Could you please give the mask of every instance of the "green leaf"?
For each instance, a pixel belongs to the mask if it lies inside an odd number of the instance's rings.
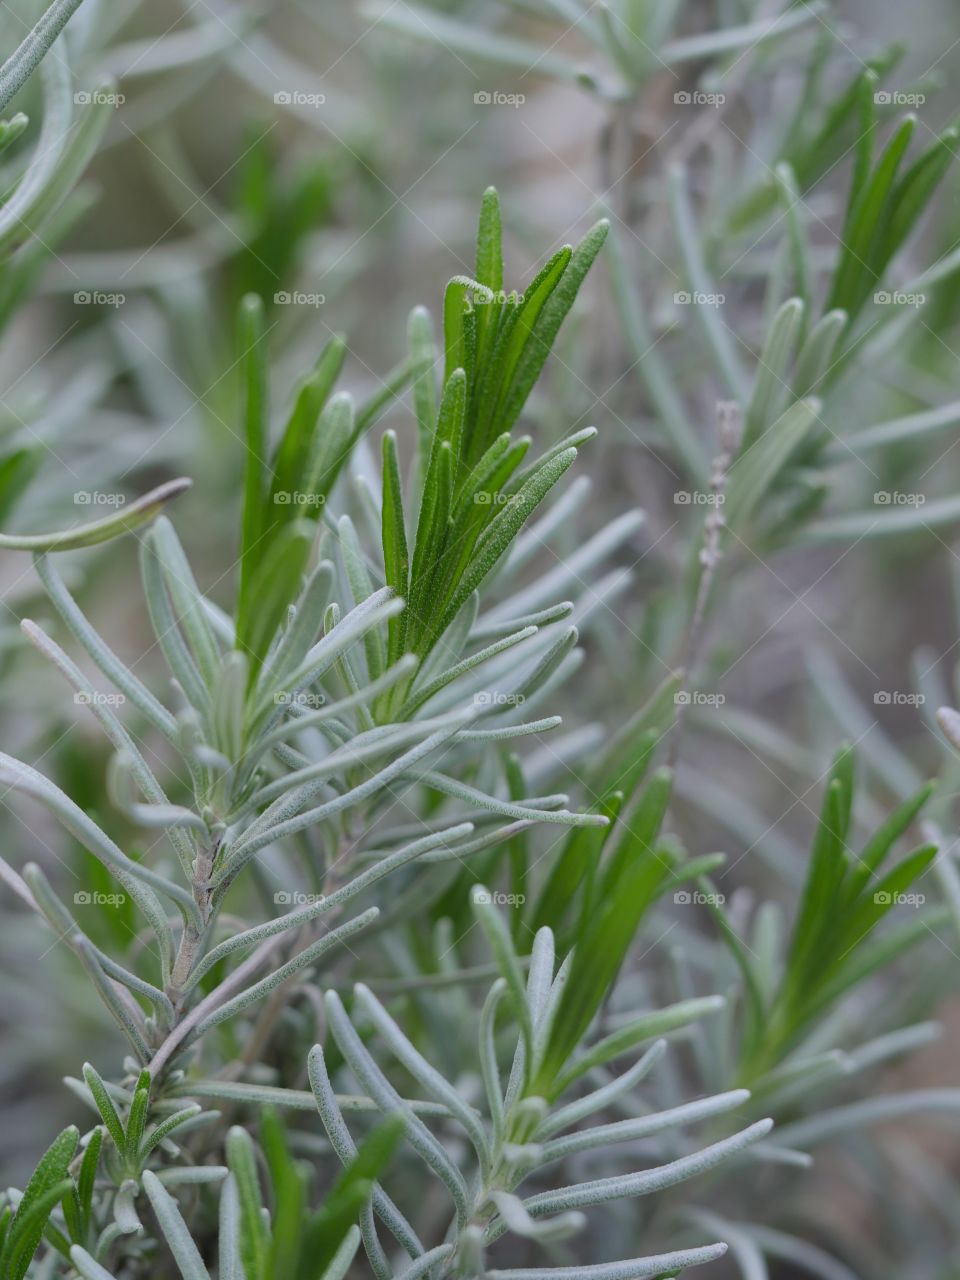
[[[916,913],[916,918],[907,921],[901,925],[884,930],[879,937],[867,940],[846,957],[845,961],[818,990],[815,996],[809,995],[803,1009],[804,1017],[808,1020],[827,1010],[846,992],[873,974],[889,965],[909,948],[937,936],[936,929],[950,921],[949,910],[945,909],[938,913]]]
[[[918,159],[902,178],[896,189],[884,238],[878,251],[877,272],[882,272],[909,235],[953,161],[960,132],[952,126]]]
[[[477,281],[489,288],[496,298],[503,291],[503,262],[501,216],[498,194],[493,186],[486,188],[482,197],[477,236],[475,275]],[[499,303],[495,301],[481,308],[478,316],[477,353],[478,364],[482,367],[487,345],[495,332],[500,311]]]
[[[531,514],[576,458],[578,450],[571,448],[548,462],[524,484],[517,494],[501,508],[477,541],[474,557],[443,609],[441,623],[436,634],[441,634],[471,594],[475,591],[505,553]]]
[[[389,430],[383,439],[382,538],[386,584],[402,599],[408,599],[410,568],[403,505],[403,499],[395,433]],[[387,663],[391,666],[403,653],[407,611],[388,622],[388,640]]]
[[[0,519],[5,521],[23,495],[39,469],[43,459],[43,451],[35,446],[14,449],[0,460]]]
[[[503,264],[501,219],[498,192],[491,186],[484,191],[481,203],[477,238],[475,278],[492,291],[500,291],[503,286]]]
[[[344,340],[335,334],[325,346],[315,368],[300,390],[272,462],[273,478],[271,490],[272,512],[267,516],[270,524],[302,514],[302,506],[292,499],[306,479],[319,417],[329,399],[344,362],[346,347]]]
[[[195,1104],[186,1107],[168,1116],[150,1130],[143,1139],[139,1154],[141,1162],[163,1141],[179,1127],[201,1113],[201,1107]]]
[[[354,604],[360,604],[371,597],[375,590],[356,528],[349,516],[340,516],[337,526],[340,544],[340,553]],[[387,648],[379,627],[371,627],[364,637],[364,648],[366,655],[367,676],[372,680],[379,680],[387,663]],[[344,653],[339,665],[352,691],[357,691],[356,678],[349,674],[349,660]]]
[[[920,442],[925,435],[957,426],[960,422],[960,401],[955,400],[938,407],[902,417],[888,420],[876,425],[862,429],[844,438],[844,443],[833,454],[838,459],[842,456],[848,459],[851,454],[858,456],[867,449],[881,448],[902,442]]]
[[[558,286],[571,260],[572,250],[566,245],[554,255],[525,290],[520,300],[511,299],[490,358],[487,374],[479,390],[481,412],[477,428],[468,443],[468,457],[475,458],[486,448],[491,438],[510,428],[519,413],[519,407],[509,422],[505,420],[500,406],[510,405],[521,360],[531,348],[535,358],[541,355],[545,359],[549,349],[541,351],[542,336],[535,333],[537,323],[548,300]]]
[[[226,1140],[227,1161],[236,1183],[240,1206],[240,1254],[247,1280],[264,1280],[270,1251],[270,1238],[263,1216],[263,1203],[257,1171],[253,1144],[249,1134],[237,1125],[229,1130]]]
[[[701,34],[680,38],[666,44],[660,52],[658,59],[669,65],[681,62],[715,58],[727,53],[753,49],[769,40],[781,38],[796,29],[814,21],[822,11],[820,4],[805,3],[801,9],[786,9],[775,22],[765,17],[749,23],[727,26]]]
[[[678,390],[671,369],[661,355],[645,312],[644,300],[639,295],[640,282],[629,269],[623,247],[623,239],[614,228],[609,237],[608,268],[624,339],[631,356],[631,373],[636,372],[655,407],[659,425],[693,477],[705,484],[708,476],[708,462],[703,444],[689,420],[686,406]]]
[[[127,1161],[132,1165],[137,1159],[149,1109],[150,1099],[150,1073],[145,1071],[140,1075],[128,1116],[125,1136],[124,1155]]]
[[[288,606],[299,594],[315,536],[315,530],[309,522],[300,521],[284,528],[272,542],[250,578],[251,600],[256,602],[256,608],[245,612],[242,623],[238,617],[237,646],[249,659],[249,678],[254,680],[287,616]]]
[[[509,430],[517,420],[552,348],[563,321],[573,304],[588,272],[603,245],[609,231],[609,224],[604,218],[591,229],[574,249],[559,281],[548,297],[533,327],[531,337],[525,346],[514,375],[510,392],[497,425],[497,431]]]
[[[889,854],[894,844],[909,828],[936,788],[937,783],[932,780],[896,808],[868,842],[850,873],[847,884],[847,901],[852,904]]]
[[[670,172],[670,195],[675,232],[683,260],[688,284],[692,293],[706,296],[720,297],[710,274],[687,188],[688,181],[686,171],[682,166],[676,166]],[[729,329],[719,314],[719,307],[708,305],[691,306],[693,317],[700,325],[728,394],[738,401],[744,397],[745,376],[736,345]]]
[[[790,969],[793,980],[798,981],[803,966],[813,950],[816,938],[828,929],[841,901],[840,891],[850,865],[845,843],[849,821],[853,752],[845,746],[836,756],[829,776],[791,941]]]
[[[374,1185],[387,1168],[404,1136],[406,1125],[402,1114],[396,1113],[383,1118],[359,1146],[355,1156],[344,1169],[332,1187],[319,1211],[311,1216],[306,1226],[299,1280],[312,1280],[330,1267],[342,1244],[350,1235],[359,1212],[369,1200]]]
[[[939,851],[936,845],[927,845],[916,850],[869,887],[844,921],[836,941],[836,946],[842,953],[841,960],[861,944],[908,891],[913,884],[930,866]]]
[[[436,388],[434,367],[437,357],[436,342],[429,313],[422,307],[415,307],[410,315],[408,325],[408,341],[412,371],[412,393],[418,427],[419,453],[422,467],[429,454],[436,427]]]
[[[291,1157],[287,1147],[283,1127],[275,1111],[268,1107],[262,1114],[260,1140],[270,1173],[270,1179],[273,1190],[273,1211],[271,1217],[269,1265],[264,1280],[284,1280],[296,1276],[301,1257],[301,1246],[303,1231],[303,1220],[306,1204],[306,1179]]]
[[[310,503],[301,509],[303,515],[315,521],[319,519],[324,504],[351,455],[361,430],[357,423],[352,397],[346,393],[337,393],[324,408],[314,436],[313,447],[305,473],[306,480],[305,493],[310,496]]]
[[[93,1213],[93,1200],[96,1178],[103,1141],[104,1129],[97,1125],[92,1132],[83,1156],[77,1182],[77,1189],[81,1214],[82,1234],[85,1238],[88,1235]]]
[[[614,831],[614,823],[623,805],[624,795],[622,791],[612,791],[603,797],[594,810],[608,817],[610,824],[607,828],[580,827],[572,830],[552,867],[544,885],[529,926],[534,932],[548,926],[557,931],[575,900],[578,891],[585,882],[589,884],[605,847]],[[655,740],[651,734],[650,741],[651,748]]]
[[[674,1031],[687,1027],[701,1018],[724,1008],[725,1000],[720,995],[687,1000],[664,1008],[641,1014],[591,1046],[567,1065],[556,1081],[554,1096],[558,1096],[572,1083],[594,1067],[608,1063],[648,1041],[658,1039]]]
[[[900,125],[859,194],[853,198],[841,239],[840,257],[826,311],[842,308],[852,317],[858,313],[874,285],[884,264],[882,246],[888,235],[895,201],[894,187],[897,171],[911,139],[916,121],[909,115]]]
[[[117,1151],[122,1155],[125,1147],[125,1137],[122,1123],[101,1077],[89,1062],[83,1065],[83,1075],[87,1085],[91,1092],[100,1115],[113,1141]]]
[[[70,1163],[76,1150],[79,1134],[75,1127],[71,1126],[62,1131],[46,1151],[38,1163],[8,1228],[0,1261],[0,1268],[5,1280],[22,1280],[39,1245],[47,1219],[55,1206],[73,1186],[67,1176]]]
[[[474,365],[476,350],[476,318],[474,308],[474,297],[483,307],[494,303],[492,291],[471,277],[458,275],[449,280],[444,293],[443,318],[445,362],[443,382],[447,383],[456,369],[462,369],[469,374]]]
[[[663,768],[653,775],[605,868],[600,871],[596,892],[584,904],[573,960],[533,1091],[547,1097],[556,1096],[557,1080],[584,1037],[596,1013],[619,972],[642,917],[653,902],[663,880],[672,868],[656,849],[656,839],[669,802],[672,786],[672,772]]]
[[[243,502],[240,547],[240,585],[237,615],[238,630],[245,630],[249,624],[248,614],[254,605],[252,594],[252,577],[264,552],[261,536],[265,521],[265,506],[269,489],[267,474],[269,414],[267,382],[267,358],[263,302],[257,295],[248,295],[241,301],[239,316],[239,345],[244,394],[244,440],[245,448]]]

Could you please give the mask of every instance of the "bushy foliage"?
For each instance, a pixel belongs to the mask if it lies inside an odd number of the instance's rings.
[[[955,250],[913,272],[920,220],[936,216],[958,137],[894,110],[907,91],[886,92],[896,50],[849,69],[819,6],[612,5],[545,0],[527,16],[543,42],[480,11],[389,5],[369,20],[399,46],[376,58],[464,58],[571,87],[607,120],[598,147],[606,190],[593,226],[516,279],[503,223],[522,216],[490,186],[481,195],[473,265],[448,262],[446,290],[409,312],[403,358],[383,376],[351,372],[349,337],[300,340],[285,311],[319,225],[332,230],[363,195],[364,142],[348,128],[336,157],[283,169],[272,141],[250,141],[225,215],[181,249],[186,285],[149,277],[133,321],[114,325],[103,368],[68,410],[39,403],[0,442],[0,549],[37,580],[17,636],[3,634],[4,678],[13,691],[26,638],[102,735],[82,759],[58,752],[54,698],[0,751],[0,781],[15,819],[0,868],[9,919],[42,922],[100,1001],[88,1042],[70,1035],[64,993],[36,991],[75,1059],[63,1103],[76,1115],[1,1202],[0,1280],[329,1280],[333,1279],[632,1280],[733,1265],[744,1277],[884,1275],[884,1252],[818,1223],[812,1148],[845,1140],[869,1170],[875,1123],[960,1108],[954,1088],[876,1090],[877,1072],[937,1036],[927,1013],[949,984],[960,880],[948,849],[960,716],[943,708],[941,786],[923,780],[929,757],[871,735],[870,713],[828,656],[812,655],[808,682],[830,709],[812,734],[722,705],[740,599],[800,548],[839,547],[841,558],[955,526],[960,505],[953,491],[899,501],[960,412],[947,402],[883,414],[877,366],[917,370],[928,334],[951,329]],[[135,102],[149,124],[225,55],[239,78],[257,83],[250,59],[292,65],[248,15],[217,13],[206,31],[116,43],[108,5],[54,0],[0,68],[0,109],[43,82],[40,132],[19,112],[0,123],[12,159],[0,214],[0,326],[30,301],[49,257],[92,202],[81,180],[124,93],[143,75],[174,85],[172,103],[145,89]],[[120,437],[155,428],[136,463],[90,428],[104,491],[133,469],[143,496],[73,525],[43,461],[75,407],[74,435],[106,393]],[[666,79],[678,114],[697,108],[641,219],[624,191],[642,115]],[[620,508],[610,443],[645,455],[677,512],[652,544],[639,542],[643,512]],[[792,769],[803,853],[754,807],[752,779],[725,780],[720,743],[746,751],[753,775]],[[614,385],[583,412],[586,367],[627,352]],[[159,125],[153,160],[189,190],[190,159]],[[949,1232],[942,1256],[912,1251],[909,1275],[946,1280],[959,1255]],[[880,485],[871,510],[838,474],[852,458]],[[956,700],[921,662],[913,708]],[[673,551],[641,594],[633,570],[664,539]],[[897,978],[907,955],[937,971],[926,992]],[[154,363],[130,354],[145,333],[164,335]],[[274,103],[295,117],[312,95],[283,90]],[[603,625],[614,604],[631,618],[614,640]],[[368,331],[385,320],[330,298]],[[606,412],[619,385],[644,408]],[[612,486],[587,505],[591,464]],[[732,835],[732,857],[711,850],[716,831]],[[763,128],[757,98],[779,104]]]

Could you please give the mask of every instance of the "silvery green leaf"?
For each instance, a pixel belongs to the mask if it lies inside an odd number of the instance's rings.
[[[753,444],[746,444],[730,468],[727,492],[727,522],[736,534],[741,535],[780,474],[807,437],[819,417],[821,404],[816,398],[794,402]]]
[[[577,1211],[561,1214],[554,1218],[538,1222],[531,1218],[519,1197],[503,1191],[494,1191],[490,1197],[507,1229],[513,1234],[538,1241],[545,1244],[562,1241],[582,1230],[586,1222],[585,1215]]]
[[[379,914],[379,909],[374,907],[335,929],[300,952],[265,978],[237,995],[206,1016],[197,1026],[195,1034],[201,1036],[211,1028],[235,1015],[273,990],[291,976],[306,967],[374,921]]]
[[[159,1222],[164,1235],[184,1280],[209,1280],[209,1275],[203,1263],[199,1252],[181,1215],[176,1202],[153,1173],[146,1169],[142,1176],[142,1184]]]
[[[726,392],[736,400],[743,401],[746,379],[736,339],[722,318],[723,296],[711,278],[689,196],[687,173],[682,166],[674,166],[669,175],[671,206],[676,236],[683,260],[690,294],[705,300],[690,307],[694,320],[699,324],[716,363],[717,372],[723,380]]]
[[[743,1230],[740,1224],[730,1221],[727,1217],[694,1208],[689,1216],[696,1223],[712,1233],[723,1235],[733,1260],[739,1269],[742,1280],[770,1280],[769,1273],[762,1250],[747,1231]]]
[[[74,12],[80,7],[82,0],[54,0],[0,68],[0,110],[4,109],[45,57]]]
[[[867,1126],[907,1116],[953,1114],[960,1110],[960,1089],[932,1088],[871,1097],[843,1106],[827,1109],[809,1117],[785,1124],[778,1129],[777,1138],[780,1143],[804,1148],[835,1139],[850,1131],[861,1130]]]
[[[228,1176],[228,1170],[225,1166],[209,1165],[199,1165],[197,1166],[172,1166],[159,1169],[157,1179],[163,1187],[173,1187],[182,1186],[186,1187],[218,1184]]]
[[[357,984],[355,991],[356,998],[396,1057],[425,1090],[441,1102],[456,1116],[467,1131],[485,1167],[490,1157],[489,1143],[479,1114],[463,1100],[457,1090],[420,1054],[369,988],[363,984]]]
[[[456,842],[473,831],[472,823],[462,823],[431,834],[404,846],[388,855],[335,891],[273,920],[234,935],[212,949],[191,973],[189,984],[190,988],[222,959],[236,951],[255,946],[267,938],[308,923],[329,911],[340,907],[393,872],[428,853],[439,848],[456,847]]]
[[[813,2],[798,10],[791,9],[738,26],[731,26],[703,34],[678,39],[666,44],[661,51],[662,58],[670,64],[719,56],[746,48],[752,50],[768,40],[778,38],[817,19],[822,11],[823,5]]]
[[[741,1089],[684,1104],[645,1116],[592,1127],[542,1144],[542,1158],[544,1163],[611,1143],[640,1139],[667,1129],[724,1113],[742,1106],[750,1097],[750,1091]]]
[[[178,622],[182,627],[205,683],[209,687],[213,687],[220,669],[221,655],[187,557],[170,521],[161,515],[154,523],[147,536],[156,550],[164,578]]]
[[[393,1273],[392,1280],[418,1280],[422,1277],[427,1276],[435,1265],[450,1258],[455,1251],[455,1246],[451,1244],[445,1244],[436,1247],[424,1253],[414,1262],[400,1271]]]
[[[538,1136],[541,1140],[560,1132],[599,1110],[604,1109],[642,1080],[663,1056],[667,1048],[667,1040],[657,1040],[630,1069],[603,1086],[587,1094],[582,1098],[552,1112],[541,1127]]]
[[[157,890],[182,907],[187,915],[199,921],[196,905],[186,891],[143,865],[128,858],[119,848],[84,812],[57,787],[31,767],[0,752],[0,776],[7,785],[35,798],[54,814],[67,830],[112,871],[133,896],[155,926],[160,937],[169,937],[169,929],[153,890]]]
[[[168,1117],[146,1132],[140,1145],[138,1154],[141,1161],[145,1161],[147,1157],[160,1143],[168,1138],[170,1134],[179,1128],[192,1118],[201,1114],[201,1109],[199,1105],[191,1104]]]
[[[284,797],[276,801],[230,852],[222,875],[229,876],[263,848],[286,836],[305,830],[322,820],[345,810],[384,789],[389,783],[440,747],[471,719],[472,715],[466,714],[460,720],[454,719],[450,726],[437,731],[386,766],[376,774],[331,801],[299,814],[300,798],[296,791],[291,798]],[[271,820],[275,825],[266,825]]]
[[[469,1216],[467,1187],[460,1172],[444,1149],[421,1120],[405,1104],[378,1067],[354,1029],[336,993],[328,990],[326,997],[326,1004],[332,1030],[339,1046],[354,1073],[386,1114],[397,1111],[407,1120],[407,1139],[423,1160],[448,1189],[454,1202],[459,1223],[464,1226]]]
[[[114,514],[62,532],[24,535],[0,534],[0,548],[45,553],[94,546],[136,529],[153,520],[168,502],[190,487],[191,481],[184,479],[167,482],[134,502],[119,507]]]
[[[115,1220],[123,1234],[142,1234],[144,1229],[136,1210],[134,1201],[139,1191],[139,1187],[135,1179],[127,1179],[121,1185],[114,1199],[113,1211]]]
[[[790,388],[787,382],[788,368],[794,356],[805,312],[804,304],[800,298],[791,298],[782,304],[773,320],[758,359],[758,368],[744,417],[743,438],[744,447],[748,447],[779,417]]]
[[[534,797],[525,804],[516,804],[493,797],[445,775],[426,770],[421,777],[426,785],[473,805],[507,817],[524,819],[533,818],[540,822],[572,826],[606,826],[608,821],[603,815],[587,813],[575,813],[565,808],[547,807],[546,803],[541,808]],[[544,802],[565,804],[567,796],[543,797]]]
[[[361,1236],[359,1228],[355,1225],[350,1227],[331,1262],[318,1280],[344,1280],[349,1270],[360,1244]],[[223,1280],[229,1280],[228,1276]]]
[[[840,309],[828,313],[813,327],[798,354],[793,380],[793,392],[798,397],[807,397],[818,393],[822,385],[828,378],[834,366],[834,359],[839,341],[847,326],[848,314]],[[854,449],[853,441],[849,441],[849,448]]]
[[[572,1267],[557,1267],[510,1269],[492,1269],[487,1272],[488,1280],[641,1280],[645,1278],[676,1274],[679,1270],[713,1261],[723,1256],[728,1246],[722,1243],[618,1262]]]
[[[670,1187],[715,1167],[728,1158],[744,1150],[770,1132],[774,1121],[765,1118],[732,1136],[661,1166],[635,1173],[600,1179],[534,1195],[524,1202],[532,1216],[537,1217],[639,1195],[644,1195]]]
[[[393,1274],[379,1241],[374,1222],[374,1212],[381,1219],[397,1240],[412,1258],[422,1257],[426,1251],[414,1230],[380,1185],[374,1182],[371,1206],[361,1213],[360,1227],[367,1256],[377,1276],[389,1280],[393,1280]],[[312,1092],[326,1132],[337,1155],[343,1165],[347,1165],[357,1155],[357,1147],[350,1134],[328,1076],[323,1050],[316,1044],[308,1056],[308,1072]]]
[[[781,1258],[804,1269],[821,1280],[858,1280],[855,1273],[818,1247],[806,1241],[760,1224],[745,1223],[741,1224],[763,1250],[772,1257]]]
[[[218,1280],[244,1280],[242,1263],[240,1253],[240,1206],[236,1178],[232,1172],[224,1180],[220,1194],[218,1238]]]
[[[535,583],[514,599],[528,608],[540,608],[569,592],[583,589],[586,583],[593,586],[596,566],[625,543],[643,524],[645,517],[642,511],[630,511],[607,523],[599,532],[579,546],[560,563],[539,576]],[[508,601],[485,614],[485,620],[501,618],[513,603]]]
[[[316,1098],[309,1091],[231,1081],[189,1079],[181,1084],[177,1090],[178,1096],[209,1098],[228,1101],[245,1102],[311,1112],[316,1111]],[[341,1095],[335,1095],[338,1108],[346,1114],[377,1115],[381,1110],[372,1099],[359,1095]],[[404,1100],[419,1115],[445,1119],[450,1113],[447,1107],[440,1104],[413,1099]]]
[[[72,1245],[70,1249],[70,1258],[83,1280],[118,1280],[115,1276],[98,1263],[85,1249],[78,1245]]]
[[[304,804],[321,792],[322,788],[313,784],[326,781],[353,767],[413,743],[421,742],[437,731],[455,725],[458,729],[463,722],[462,713],[454,716],[440,716],[407,724],[403,723],[380,725],[363,733],[357,734],[341,747],[316,762],[294,771],[260,789],[254,798],[257,804],[265,804],[290,793],[293,788],[300,788]]]
[[[184,639],[169,596],[162,565],[153,543],[145,538],[140,547],[141,569],[144,592],[153,629],[170,669],[192,707],[201,713],[208,713],[210,705],[210,692]]]
[[[34,566],[53,604],[72,633],[104,674],[170,741],[177,741],[176,719],[165,709],[136,676],[113,652],[84,616],[45,553],[34,557]]]

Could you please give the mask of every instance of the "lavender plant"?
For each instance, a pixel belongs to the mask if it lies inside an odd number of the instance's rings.
[[[841,1279],[885,1274],[883,1244],[823,1222],[830,1185],[811,1153],[833,1145],[856,1167],[843,1189],[870,1187],[912,1276],[948,1280],[952,1264],[911,1240],[886,1172],[883,1122],[957,1113],[957,1090],[890,1086],[888,1073],[934,1041],[960,894],[949,838],[956,767],[924,751],[934,705],[956,701],[925,656],[917,661],[925,728],[916,752],[888,739],[830,657],[812,652],[804,685],[820,703],[805,726],[721,705],[735,637],[751,628],[743,597],[794,549],[840,545],[842,557],[955,523],[955,497],[862,511],[850,461],[898,486],[902,457],[917,470],[958,415],[916,372],[931,328],[910,298],[936,293],[946,333],[956,250],[915,269],[917,231],[949,183],[957,133],[893,111],[894,49],[852,67],[821,6],[524,4],[522,22],[467,3],[455,13],[402,3],[375,12],[371,46],[389,29],[439,49],[429,74],[452,58],[564,85],[597,111],[598,222],[510,285],[496,189],[483,193],[473,266],[460,259],[437,307],[408,314],[405,353],[383,377],[357,365],[345,336],[286,311],[294,284],[329,287],[311,233],[363,208],[352,181],[377,177],[389,144],[363,136],[348,94],[325,97],[326,80],[275,44],[259,13],[216,2],[196,26],[124,39],[121,6],[54,2],[0,69],[0,105],[43,80],[44,123],[34,152],[19,151],[23,115],[0,128],[16,159],[0,220],[0,324],[29,296],[48,252],[84,208],[73,187],[105,136],[114,75],[135,97],[126,133],[148,135],[151,177],[190,230],[178,243],[125,253],[69,252],[51,292],[92,271],[132,282],[136,311],[90,325],[107,370],[76,416],[109,391],[157,446],[139,500],[55,533],[38,442],[17,437],[0,462],[0,516],[9,563],[36,573],[21,634],[101,732],[79,770],[44,704],[35,744],[0,752],[0,776],[17,829],[0,863],[5,928],[39,921],[101,1004],[64,1048],[77,1056],[57,1105],[76,1122],[32,1144],[32,1173],[0,1198],[0,1280],[417,1280],[630,1280],[684,1273]],[[208,206],[177,114],[220,68],[264,98],[264,70],[283,69],[275,113],[338,146],[283,171],[267,129],[242,152],[231,192]],[[784,836],[752,798],[778,770],[794,772],[797,828]],[[926,1193],[948,1203],[952,1181],[919,1144],[898,1155]],[[648,534],[633,491],[659,482],[678,517]],[[673,105],[668,163],[644,165],[650,118]],[[72,66],[97,85],[71,134]],[[584,411],[585,378],[617,361],[615,382]],[[927,992],[901,980],[906,955],[931,971]],[[430,124],[456,151],[457,106]],[[416,44],[387,44],[384,81]],[[362,289],[329,295],[353,322]],[[117,631],[96,584],[134,620]],[[127,591],[123,555],[138,548],[139,582]],[[939,725],[955,753],[960,737],[948,704]],[[879,369],[902,382],[895,397],[876,393]],[[718,827],[732,837],[733,859],[712,851]],[[587,279],[602,299],[585,327]],[[591,494],[580,455],[606,482]],[[734,750],[752,764],[730,782]]]

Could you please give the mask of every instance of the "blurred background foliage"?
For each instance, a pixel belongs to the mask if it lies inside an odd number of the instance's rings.
[[[946,1],[774,5],[741,0],[625,5],[645,41],[606,29],[603,8],[558,0],[409,4],[138,4],[133,0],[87,0],[70,26],[70,96],[112,92],[94,157],[33,238],[9,242],[0,272],[0,516],[5,532],[61,526],[108,490],[132,495],[183,471],[196,483],[176,507],[176,522],[200,582],[221,604],[231,600],[243,459],[236,321],[237,299],[252,290],[265,298],[276,416],[289,409],[297,377],[335,333],[348,347],[342,383],[361,400],[377,395],[403,358],[410,307],[436,304],[450,274],[472,272],[477,200],[490,183],[502,192],[509,280],[524,282],[550,253],[608,213],[615,244],[588,281],[525,419],[541,450],[582,426],[597,425],[578,523],[564,522],[539,569],[576,557],[586,537],[623,511],[647,513],[615,550],[616,569],[601,581],[586,562],[577,585],[595,605],[583,640],[589,659],[558,699],[584,731],[526,762],[526,779],[590,775],[602,744],[679,664],[705,508],[677,496],[700,489],[715,445],[717,399],[745,401],[778,305],[807,282],[806,333],[843,292],[837,255],[857,146],[830,124],[829,110],[870,64],[893,90],[920,96],[911,162],[957,118],[960,16]],[[960,480],[957,274],[925,283],[923,307],[870,311],[846,373],[821,392],[824,438],[791,464],[774,523],[742,530],[719,572],[698,654],[697,687],[723,696],[689,708],[670,823],[689,850],[729,852],[719,880],[737,922],[764,898],[789,902],[799,887],[825,776],[839,740],[855,742],[861,770],[853,817],[864,831],[930,776],[944,775],[931,812],[947,865],[927,879],[956,911],[952,848],[957,769],[931,718],[958,690]],[[861,1252],[879,1274],[956,1277],[960,1158],[955,1115],[946,1128],[891,1128],[819,1159],[820,1177],[795,1186],[795,1217],[820,1221],[824,1242],[870,1234]],[[77,1072],[74,1047],[111,1036],[70,956],[6,898],[0,904],[0,956],[7,978],[0,1080],[5,1095],[2,1179],[21,1182],[44,1135],[70,1119],[60,1078]],[[49,616],[25,558],[0,562],[4,748],[42,767],[91,814],[105,811],[106,754],[91,720],[50,679],[15,627],[20,616]],[[937,1016],[945,1034],[904,1065],[881,1066],[884,1087],[952,1084],[960,1035],[955,925],[938,926],[893,984],[880,984],[854,1012],[896,1026]],[[63,562],[86,611],[147,677],[160,671],[142,609],[133,546],[122,543]],[[668,908],[646,923],[624,998],[701,988],[719,962],[710,913]],[[946,170],[932,206],[880,282],[902,290],[959,250],[960,168]],[[6,183],[35,144],[56,88],[35,76],[15,102],[31,120],[3,157]],[[97,885],[97,864],[50,824],[40,860],[66,884]],[[670,45],[776,14],[785,34],[720,51]],[[381,427],[414,432],[407,400],[394,397],[354,460],[354,476],[373,476]],[[701,273],[725,299],[711,314],[676,301]],[[0,20],[5,50],[16,43],[37,7],[11,2]],[[12,850],[25,838],[15,805],[3,806],[1,833]],[[784,180],[803,191],[797,228],[779,204]],[[904,110],[880,102],[875,130],[886,141]],[[885,512],[877,492],[922,494],[923,502]],[[691,979],[669,973],[673,949],[696,956]],[[437,921],[466,906],[453,890],[433,904]],[[693,92],[725,94],[721,108],[675,101]],[[125,944],[131,925],[120,909],[108,919]],[[885,438],[865,435],[880,424],[907,421]],[[56,989],[56,1017],[36,990]],[[95,105],[73,101],[79,124]]]

